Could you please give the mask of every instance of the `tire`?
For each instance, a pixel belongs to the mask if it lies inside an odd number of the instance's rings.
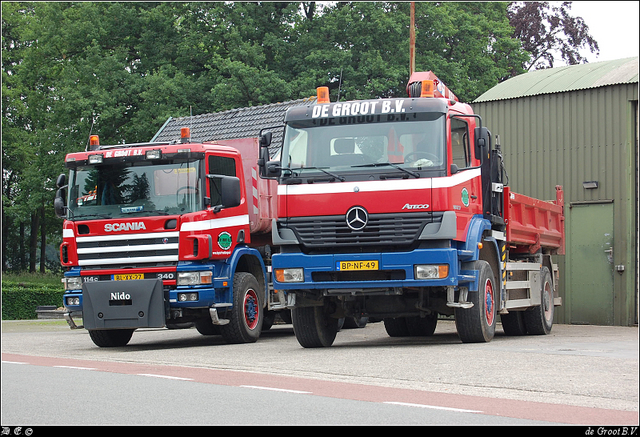
[[[328,317],[326,310],[324,306],[315,306],[311,307],[305,307],[295,308],[291,311],[294,333],[300,345],[306,348],[328,347],[332,345],[338,330],[338,319]]]
[[[469,290],[468,297],[469,301],[473,303],[473,307],[465,309],[463,308],[455,308],[455,322],[458,334],[463,343],[470,343],[489,342],[494,338],[497,317],[496,306],[496,294],[499,290],[496,286],[495,276],[488,262],[483,260],[479,260],[474,263],[474,269],[479,271],[478,291],[473,292]]]
[[[513,311],[509,313],[500,315],[501,319],[502,325],[505,335],[510,336],[521,336],[527,334],[527,329],[524,320],[523,315],[523,311]]]
[[[434,334],[436,327],[438,319],[438,313],[433,313],[423,317],[411,317],[406,319],[406,322],[409,333],[412,336],[430,336]]]
[[[550,333],[552,328],[554,314],[553,291],[553,285],[550,272],[546,266],[541,269],[541,305],[535,307],[523,313],[524,323],[529,334],[534,335],[546,335]]]
[[[134,329],[119,329],[115,330],[89,330],[90,337],[95,344],[100,347],[119,347],[124,346],[128,343],[132,336]]]
[[[213,335],[221,335],[220,329],[220,325],[214,325],[210,318],[205,318],[197,320],[195,325],[198,332],[202,335],[208,336]]]
[[[234,275],[233,288],[233,306],[228,324],[224,325],[220,325],[220,331],[225,342],[235,344],[256,342],[260,335],[264,317],[264,293],[260,289],[257,280],[252,274],[244,272],[239,272]]]
[[[399,318],[384,318],[383,321],[385,329],[387,333],[390,337],[404,337],[411,336],[407,324],[407,319],[403,317]]]

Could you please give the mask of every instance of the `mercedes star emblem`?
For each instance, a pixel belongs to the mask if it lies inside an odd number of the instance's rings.
[[[359,231],[364,229],[367,224],[368,220],[368,215],[367,211],[363,208],[359,206],[350,208],[346,215],[346,220],[347,226],[351,229],[355,231]]]

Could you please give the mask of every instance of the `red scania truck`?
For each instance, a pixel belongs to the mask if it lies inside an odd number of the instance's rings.
[[[287,110],[281,159],[269,161],[266,146],[261,151],[260,176],[278,180],[278,216],[272,225],[273,243],[281,248],[272,258],[274,287],[286,293],[296,337],[303,347],[326,347],[334,342],[340,317],[382,319],[389,336],[433,335],[439,315],[453,316],[462,342],[489,342],[494,335],[499,314],[506,335],[545,334],[551,330],[555,306],[562,304],[558,292],[558,269],[551,256],[564,253],[563,191],[556,186],[555,200],[547,202],[510,192],[498,143],[492,146],[492,135],[469,105],[463,103],[431,72],[413,73],[406,89],[410,97],[329,103],[328,90],[319,88],[317,102]]]
[[[276,183],[258,178],[257,166],[259,147],[257,138],[230,140],[215,143],[191,143],[189,128],[182,128],[182,139],[170,142],[100,145],[98,136],[92,136],[88,150],[67,155],[65,161],[70,176],[60,175],[55,203],[56,214],[64,218],[62,243],[60,249],[61,263],[66,269],[63,280],[65,316],[71,328],[86,327],[95,345],[103,347],[127,345],[136,328],[194,326],[204,335],[221,334],[228,343],[256,342],[262,329],[269,327],[277,310],[284,309],[286,304],[283,294],[270,289],[271,223],[275,216]],[[83,325],[78,327],[73,318],[81,310]]]

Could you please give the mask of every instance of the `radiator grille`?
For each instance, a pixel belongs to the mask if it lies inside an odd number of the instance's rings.
[[[312,217],[289,218],[284,226],[293,230],[301,244],[308,248],[314,249],[331,248],[341,248],[357,246],[408,246],[415,242],[426,224],[436,221],[441,221],[443,215],[422,212],[418,213],[370,214],[368,223],[362,231],[354,231],[348,227],[344,215]]]
[[[141,234],[127,234],[103,236],[77,237],[78,257],[80,266],[109,267],[126,265],[131,266],[152,266],[167,265],[178,261],[179,243],[179,232],[167,232],[165,233]]]

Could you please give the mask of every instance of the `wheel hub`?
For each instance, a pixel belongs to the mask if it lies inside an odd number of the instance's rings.
[[[494,317],[493,307],[494,303],[493,288],[490,280],[487,280],[485,284],[485,311],[487,324],[492,326]]]
[[[258,302],[257,296],[254,290],[248,290],[245,296],[244,303],[244,311],[245,321],[249,329],[254,329],[257,325],[259,317],[259,308],[257,304]]]

